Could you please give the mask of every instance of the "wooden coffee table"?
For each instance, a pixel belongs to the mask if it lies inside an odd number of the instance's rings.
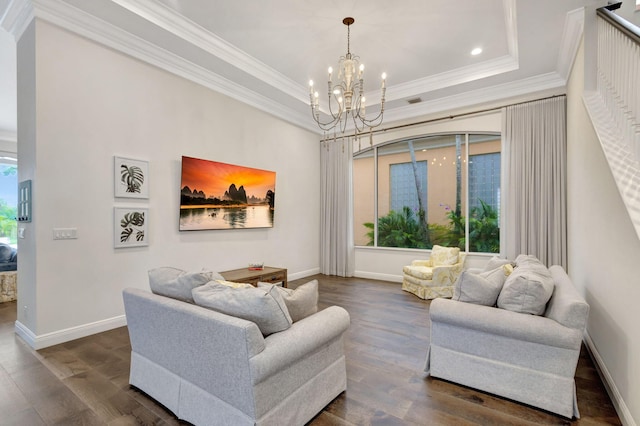
[[[228,281],[243,283],[248,283],[257,286],[257,282],[275,283],[273,284],[282,282],[283,287],[287,288],[287,269],[283,268],[264,266],[263,270],[252,270],[245,268],[218,272]]]

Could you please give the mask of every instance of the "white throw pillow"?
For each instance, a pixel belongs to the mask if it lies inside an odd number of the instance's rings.
[[[510,265],[498,266],[493,270],[477,274],[472,273],[468,271],[463,271],[454,285],[454,291],[453,300],[487,306],[495,306],[499,295],[507,277],[510,273],[511,269],[505,267]]]
[[[192,294],[196,304],[216,311],[225,314],[248,320],[254,322],[265,336],[270,334],[288,329],[293,324],[285,303],[279,291],[274,287],[269,288],[245,287],[235,288],[214,282],[193,289]]]
[[[516,259],[516,266],[505,282],[498,298],[497,305],[500,308],[517,312],[537,315],[541,315],[545,313],[547,303],[551,297],[555,285],[550,272],[538,259],[533,256],[521,255]]]
[[[215,278],[215,273],[210,271],[192,272],[188,272],[177,268],[169,267],[159,267],[148,271],[150,288],[153,293],[164,296],[188,302],[193,304],[192,289],[205,284]]]
[[[497,256],[493,256],[489,261],[483,270],[483,272],[491,271],[499,267],[504,265],[509,264],[513,265],[515,263],[513,261],[506,259],[500,258]]]
[[[292,289],[274,286],[281,294],[283,298],[293,322],[298,321],[317,312],[318,296],[318,280],[313,280]],[[257,287],[264,287],[273,286],[272,284],[268,283],[259,282]]]

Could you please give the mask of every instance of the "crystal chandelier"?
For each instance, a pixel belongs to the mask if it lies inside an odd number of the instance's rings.
[[[360,133],[367,129],[373,129],[381,124],[384,110],[386,73],[382,74],[380,111],[376,117],[367,120],[366,115],[363,74],[364,65],[359,63],[359,58],[350,52],[350,26],[356,21],[351,17],[345,17],[342,22],[347,26],[347,53],[339,60],[338,82],[334,84],[332,80],[333,69],[328,67],[328,106],[330,118],[326,123],[320,120],[319,95],[314,89],[313,79],[309,81],[309,93],[312,116],[322,130],[327,131],[338,128],[344,134],[350,117],[353,122],[356,134]]]

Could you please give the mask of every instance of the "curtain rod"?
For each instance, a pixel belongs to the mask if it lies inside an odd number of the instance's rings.
[[[475,111],[450,115],[421,121],[413,123],[409,123],[376,130],[372,130],[369,132],[365,132],[358,134],[351,134],[345,137],[355,137],[370,134],[375,134],[392,130],[395,130],[403,128],[416,126],[440,121],[456,119],[457,118],[490,112],[496,112],[502,109],[502,108],[514,106],[561,97],[566,97],[566,93],[561,95],[553,95],[542,98],[529,101],[524,101]],[[345,135],[338,136],[321,138],[320,143],[344,137]]]

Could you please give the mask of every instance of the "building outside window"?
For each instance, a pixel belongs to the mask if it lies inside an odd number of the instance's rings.
[[[458,134],[442,135],[432,135],[400,141],[366,149],[354,154],[354,220],[355,244],[361,246],[394,247],[428,249],[434,245],[457,246],[466,251],[499,253],[500,165],[500,135]]]
[[[500,209],[500,153],[487,153],[489,154],[471,155],[469,158],[469,203],[471,208],[482,208],[481,201],[485,202],[499,213]]]

